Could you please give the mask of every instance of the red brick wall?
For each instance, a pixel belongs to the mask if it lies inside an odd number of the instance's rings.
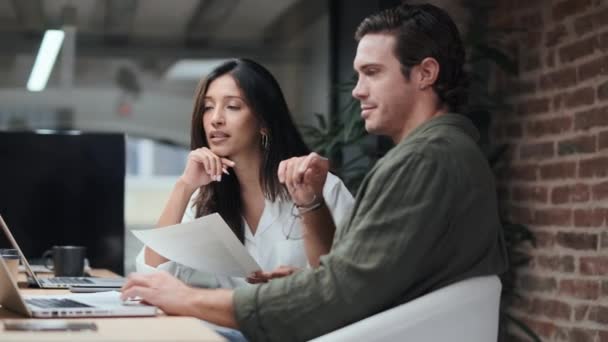
[[[523,28],[525,32],[509,34],[509,48],[519,59],[519,74],[514,77],[497,76],[497,86],[509,93],[508,102],[512,108],[506,113],[496,114],[492,138],[512,145],[509,170],[499,178],[501,198],[511,219],[530,226],[538,240],[538,247],[529,251],[533,258],[531,264],[520,272],[517,285],[524,297],[510,308],[514,314],[525,319],[544,341],[608,341],[608,1],[598,0],[503,0],[491,17],[495,25]]]

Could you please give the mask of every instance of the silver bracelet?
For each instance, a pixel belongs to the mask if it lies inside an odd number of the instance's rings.
[[[295,217],[300,218],[303,216],[302,215],[320,208],[323,205],[324,201],[323,199],[319,200],[318,201],[316,195],[314,195],[313,198],[308,204],[302,205],[293,204],[291,214]],[[297,209],[297,213],[293,211],[295,210],[293,209]]]

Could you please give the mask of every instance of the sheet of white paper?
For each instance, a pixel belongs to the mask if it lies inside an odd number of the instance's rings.
[[[220,275],[244,277],[261,268],[246,250],[244,246],[232,232],[227,224],[218,213],[214,213],[189,222],[166,227],[160,229],[138,230],[132,230],[133,234],[146,245],[168,259],[198,270]]]

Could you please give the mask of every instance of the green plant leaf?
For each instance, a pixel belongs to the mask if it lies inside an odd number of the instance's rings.
[[[314,116],[317,121],[318,124],[320,129],[323,130],[327,130],[328,128],[328,127],[325,116],[319,113],[314,113]]]

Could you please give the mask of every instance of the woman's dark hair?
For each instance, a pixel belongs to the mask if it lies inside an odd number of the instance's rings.
[[[458,29],[448,14],[441,9],[429,4],[410,5],[403,4],[396,7],[384,10],[365,18],[358,27],[354,37],[358,41],[363,38],[366,34],[383,33],[393,34],[396,38],[395,55],[400,62],[403,74],[408,80],[412,67],[420,63],[424,58],[431,57],[437,60],[440,66],[439,75],[433,87],[443,104],[447,104],[452,111],[462,111],[467,99],[468,77],[463,67],[465,62],[465,52]]]
[[[208,146],[203,124],[204,99],[210,84],[218,78],[224,75],[231,75],[242,92],[245,101],[264,129],[267,134],[269,143],[267,149],[260,144],[260,148],[263,152],[263,159],[261,164],[259,181],[266,198],[272,201],[290,198],[287,189],[279,182],[277,174],[278,166],[281,161],[291,157],[304,155],[310,152],[296,128],[291,118],[290,112],[278,83],[269,71],[259,64],[251,60],[245,59],[234,59],[221,64],[209,73],[199,84],[195,93],[191,127],[191,150]],[[233,171],[228,175],[222,175],[222,182],[213,182],[200,188],[199,194],[194,203],[197,217],[215,212],[218,212],[242,243],[244,240],[244,229],[241,216],[242,206],[239,183]]]

